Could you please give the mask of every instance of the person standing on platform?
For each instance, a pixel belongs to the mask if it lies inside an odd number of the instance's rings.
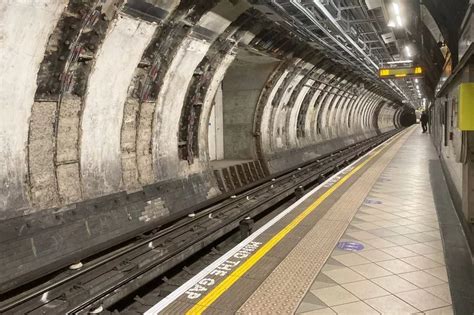
[[[427,115],[426,111],[423,111],[421,115],[420,120],[423,132],[424,133],[428,132],[427,131],[428,117],[428,113]]]

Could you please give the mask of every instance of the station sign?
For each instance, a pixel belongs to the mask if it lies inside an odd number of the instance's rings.
[[[423,68],[419,66],[414,66],[416,67],[400,67],[380,68],[379,71],[379,78],[384,79],[401,79],[415,77],[423,77],[424,73],[424,72]]]
[[[458,107],[458,118],[457,120],[458,124],[458,128],[463,131],[474,131],[474,83],[469,82],[459,84]],[[453,99],[453,106],[456,106]]]

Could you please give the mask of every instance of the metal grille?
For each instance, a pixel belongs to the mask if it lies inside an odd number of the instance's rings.
[[[365,77],[378,86],[382,93],[392,99],[405,100],[415,103],[411,91],[411,80],[383,81],[378,79],[378,70],[380,65],[394,60],[393,56],[398,54],[398,49],[391,30],[385,23],[383,7],[369,9],[364,0],[261,0],[257,3],[269,6],[284,18],[285,26],[290,28],[306,39],[311,45],[322,51],[334,61],[340,64],[349,66],[357,73]]]

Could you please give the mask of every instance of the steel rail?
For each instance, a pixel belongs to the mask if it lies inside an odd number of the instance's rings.
[[[141,242],[127,245],[112,253],[104,255],[100,261],[95,262],[64,278],[58,280],[53,283],[46,283],[39,288],[34,292],[29,293],[18,298],[13,302],[7,305],[3,304],[0,304],[0,312],[3,312],[39,295],[44,293],[93,270],[121,256],[141,247],[178,229],[182,228],[207,216],[214,211],[216,211],[242,200],[250,193],[254,193],[276,183],[271,180],[278,178],[279,181],[283,180],[292,175],[293,175],[294,169],[290,171],[284,171],[284,174],[275,174],[269,182],[269,178],[264,179],[264,183],[256,187],[251,187],[242,194],[233,199],[228,199],[217,205],[201,211],[196,214],[196,216],[191,218],[184,222],[179,223],[162,230],[157,234]],[[322,156],[318,157],[317,162],[324,162],[324,160],[331,157],[334,153],[329,153]],[[342,152],[351,148],[352,146],[341,149]],[[186,218],[188,216],[184,216],[177,220],[178,221]],[[311,164],[306,163],[305,167],[311,167]],[[302,169],[298,171],[303,170],[302,166],[297,167]],[[359,145],[362,143],[358,143],[354,145]]]
[[[39,296],[63,285],[83,275],[85,275],[108,263],[121,258],[128,253],[141,248],[178,230],[189,231],[186,227],[192,227],[193,224],[205,218],[211,213],[215,213],[230,208],[230,212],[241,201],[245,199],[250,195],[263,192],[273,185],[281,183],[283,189],[277,193],[282,195],[308,181],[312,174],[309,174],[318,170],[320,174],[324,174],[346,162],[349,155],[358,155],[374,143],[379,143],[391,135],[383,134],[380,136],[369,139],[344,148],[335,152],[327,154],[305,164],[295,169],[282,172],[278,179],[274,178],[256,187],[251,187],[245,191],[238,197],[232,199],[228,202],[224,201],[216,207],[212,207],[199,212],[192,218],[181,218],[186,220],[165,229],[147,239],[134,244],[129,244],[122,248],[111,253],[104,255],[101,260],[83,268],[74,274],[52,283],[47,283],[37,289],[27,293],[0,306],[0,312],[4,312],[17,307]],[[122,279],[113,286],[105,290],[93,297],[74,307],[72,312],[75,312],[96,302],[105,296],[129,282],[159,265],[171,259],[175,256],[226,226],[234,224],[259,207],[269,202],[270,199],[274,199],[275,195],[269,199],[264,199],[259,202],[237,216],[230,219],[203,236],[193,242],[189,243],[183,248],[179,248],[165,256],[161,257],[157,260],[143,268]],[[305,175],[305,171],[307,176],[296,182],[287,189],[284,185],[291,182],[296,174],[301,174]],[[321,166],[322,162],[330,165],[322,169],[325,171],[321,173]],[[148,253],[143,251],[139,256]],[[284,182],[290,177],[290,181]],[[345,152],[350,152],[345,155]]]
[[[233,223],[237,225],[240,220],[246,217],[255,209],[268,202],[268,200],[262,200],[259,204],[253,205],[253,207],[238,215],[237,218],[231,218],[221,225],[216,227],[207,233],[202,235],[200,239],[195,240],[190,244],[185,247],[178,249],[174,252],[149,265],[141,270],[136,271],[136,273],[128,276],[112,287],[105,291],[86,301],[85,301],[68,312],[68,314],[76,314],[81,311],[99,301],[109,294],[161,264],[184,251],[202,240],[212,235],[224,227]],[[332,172],[333,170],[348,162],[347,156],[341,156],[340,158],[331,160],[332,164],[326,166],[321,170],[319,170],[318,178],[312,180],[317,181],[321,175],[326,175]],[[352,159],[359,155],[359,153],[367,151],[368,149],[385,140],[378,140],[364,147],[360,148],[357,152],[353,154]],[[300,187],[302,183],[308,180],[308,178],[306,178],[294,184],[289,188],[282,191],[272,197],[273,198],[297,187]]]

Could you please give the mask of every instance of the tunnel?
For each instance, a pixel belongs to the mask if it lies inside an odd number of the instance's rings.
[[[213,161],[257,160],[266,172],[278,171],[298,162],[289,157],[295,152],[304,160],[379,133],[400,127],[408,110],[375,84],[333,61],[297,38],[293,38],[257,11],[238,1],[207,1],[202,3],[163,1],[145,5],[139,2],[129,1],[119,11],[115,2],[95,6],[93,2],[80,4],[52,1],[37,8],[8,7],[6,19],[17,19],[18,14],[31,14],[35,19],[24,29],[25,41],[15,41],[14,21],[6,39],[16,42],[3,64],[9,84],[4,86],[3,97],[12,100],[4,112],[3,151],[8,158],[4,159],[2,199],[3,219],[102,197],[120,192],[133,192],[145,186],[165,181],[172,185],[189,178],[189,200],[208,198],[220,192],[211,171]]]
[[[410,108],[399,102],[387,88],[325,55],[244,1],[110,1],[106,2],[49,0],[28,7],[21,4],[6,7],[4,13],[6,29],[5,39],[11,48],[2,60],[3,78],[2,99],[8,100],[2,111],[2,160],[1,219],[12,229],[27,227],[23,233],[32,233],[42,225],[60,234],[54,246],[67,251],[53,253],[33,244],[24,250],[37,251],[30,263],[36,266],[77,251],[83,241],[92,248],[198,203],[263,177],[372,136],[411,124]],[[78,237],[73,243],[65,237],[71,232]],[[26,26],[21,17],[29,17]]]
[[[272,11],[261,1],[227,0],[40,0],[36,1],[11,1],[0,5],[0,40],[4,45],[0,66],[2,81],[0,88],[1,111],[0,122],[0,218],[1,250],[9,255],[3,266],[10,271],[1,274],[0,293],[34,280],[40,274],[46,274],[122,242],[153,227],[158,227],[199,205],[204,205],[244,187],[354,144],[409,127],[417,122],[415,108],[403,99],[397,86],[379,79],[363,67],[353,67],[353,48],[338,56],[331,54],[323,44],[310,41],[296,20],[285,20],[279,12],[297,15],[285,1],[272,1]]]

